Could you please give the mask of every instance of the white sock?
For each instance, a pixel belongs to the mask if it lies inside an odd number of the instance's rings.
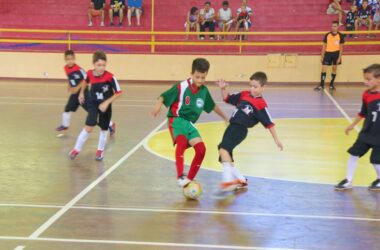
[[[226,162],[221,163],[223,164],[223,182],[229,182],[233,180],[234,179],[233,176],[233,168],[231,164],[232,163]]]
[[[79,135],[77,139],[76,144],[74,148],[76,151],[80,152],[82,149],[84,144],[88,138],[89,136],[89,134],[84,128]]]
[[[242,181],[246,181],[246,179],[235,166],[232,166],[232,172],[235,178],[236,178]]]
[[[70,119],[71,113],[69,112],[64,112],[62,115],[62,121],[61,125],[65,127],[69,127],[70,123]]]
[[[110,127],[112,127],[113,123],[114,122],[110,121],[109,126]]]
[[[350,182],[352,182],[354,173],[357,166],[357,163],[359,159],[359,157],[351,155],[350,155],[347,166],[347,172],[346,179]]]
[[[380,179],[380,164],[373,164],[374,167],[377,174],[377,178]]]
[[[101,130],[99,134],[99,137],[98,150],[100,150],[104,151],[106,144],[107,140],[108,130]]]

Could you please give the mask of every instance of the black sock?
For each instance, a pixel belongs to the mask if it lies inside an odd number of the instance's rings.
[[[331,74],[331,79],[330,86],[333,86],[334,85],[335,77],[336,79],[336,74]]]
[[[320,85],[323,86],[324,86],[326,77],[326,73],[321,73],[321,81]]]

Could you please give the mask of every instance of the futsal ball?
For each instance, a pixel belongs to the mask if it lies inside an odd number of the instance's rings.
[[[199,198],[201,196],[202,192],[202,188],[199,182],[195,181],[191,181],[183,190],[184,196],[189,199],[195,200]]]

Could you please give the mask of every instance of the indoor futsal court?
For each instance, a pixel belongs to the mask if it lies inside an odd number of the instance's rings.
[[[246,250],[380,250],[380,0],[134,0],[0,0],[0,250]]]
[[[354,116],[361,104],[354,95],[363,90],[362,86],[343,86],[335,93],[316,93],[308,86],[273,85],[267,88],[266,98],[270,104],[271,114],[278,127],[287,150],[277,152],[268,134],[258,127],[251,130],[245,143],[247,150],[239,150],[236,156],[237,163],[249,178],[250,187],[222,200],[213,197],[221,176],[216,146],[225,125],[216,115],[203,115],[198,125],[209,149],[198,178],[205,191],[198,201],[187,201],[176,185],[172,149],[164,115],[155,119],[148,115],[156,96],[169,86],[164,84],[121,84],[126,94],[113,108],[119,132],[109,143],[105,160],[99,163],[93,160],[95,147],[88,146],[74,162],[66,157],[82,124],[85,114],[82,109],[74,115],[70,129],[65,136],[57,138],[52,129],[60,119],[56,115],[65,103],[64,86],[53,82],[42,83],[37,81],[13,80],[1,80],[0,111],[6,119],[2,122],[2,136],[1,215],[1,249],[14,249],[18,246],[24,246],[28,249],[375,249],[379,239],[379,194],[369,193],[365,187],[375,174],[364,157],[360,162],[354,190],[345,193],[333,191],[333,185],[344,174],[347,155],[341,148],[347,148],[356,135],[345,136],[342,129],[349,123],[345,117]],[[210,83],[212,94],[228,115],[234,110],[222,102],[219,90]],[[141,89],[151,89],[141,97]],[[233,90],[240,90],[244,85],[237,85]],[[95,134],[88,141],[97,141]],[[311,159],[311,152],[318,152]]]

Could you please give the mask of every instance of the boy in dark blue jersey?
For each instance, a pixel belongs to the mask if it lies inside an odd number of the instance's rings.
[[[276,133],[275,126],[270,117],[265,100],[263,99],[262,94],[267,83],[267,77],[265,73],[261,72],[256,72],[250,78],[249,87],[251,89],[234,94],[230,94],[227,89],[228,84],[223,80],[219,80],[217,83],[221,90],[224,101],[236,107],[236,109],[230,119],[230,124],[224,134],[222,141],[218,146],[219,150],[220,160],[223,165],[223,181],[220,186],[221,191],[230,191],[237,188],[246,187],[248,184],[246,179],[233,164],[233,149],[237,146],[245,139],[248,133],[248,129],[260,123],[269,130],[276,144],[280,150],[283,150],[283,146]]]
[[[355,29],[355,22],[356,18],[357,6],[353,5],[352,5],[349,12],[347,12],[346,17],[346,30],[349,31],[354,31]],[[351,34],[348,36],[353,37],[353,35]]]
[[[336,185],[335,189],[340,191],[343,190],[351,189],[353,177],[359,158],[363,156],[371,149],[372,149],[370,160],[374,167],[377,174],[377,179],[371,183],[371,185],[367,188],[372,191],[380,191],[380,64],[373,64],[363,70],[364,76],[364,82],[367,88],[362,97],[362,108],[354,122],[346,128],[345,133],[348,135],[350,131],[364,119],[364,124],[362,129],[359,134],[358,138],[352,147],[348,151],[350,157],[348,162],[346,178]]]
[[[88,96],[88,89],[85,83],[87,79],[87,75],[85,71],[81,67],[76,64],[76,59],[75,54],[73,50],[68,50],[64,52],[64,57],[66,64],[64,70],[68,78],[69,83],[68,88],[71,94],[65,107],[62,117],[61,125],[55,129],[58,132],[60,132],[68,130],[70,123],[71,113],[76,112],[79,106],[82,106],[87,112],[87,105],[86,101]],[[116,130],[116,124],[111,121],[109,127],[110,135],[114,134]],[[80,101],[80,91],[83,86],[83,97]]]
[[[103,160],[105,147],[106,145],[109,125],[111,121],[112,113],[112,103],[121,96],[122,92],[118,82],[112,73],[106,71],[107,58],[104,52],[100,51],[96,51],[93,56],[93,61],[94,69],[87,72],[87,82],[90,86],[88,97],[86,101],[87,102],[88,114],[85,125],[86,125],[78,136],[75,146],[71,151],[69,155],[71,159],[74,159],[82,149],[84,144],[87,140],[94,127],[98,125],[100,129],[98,148],[96,154],[96,160],[99,161]],[[86,82],[84,82],[79,97],[80,101],[85,99],[84,90],[86,86]]]

